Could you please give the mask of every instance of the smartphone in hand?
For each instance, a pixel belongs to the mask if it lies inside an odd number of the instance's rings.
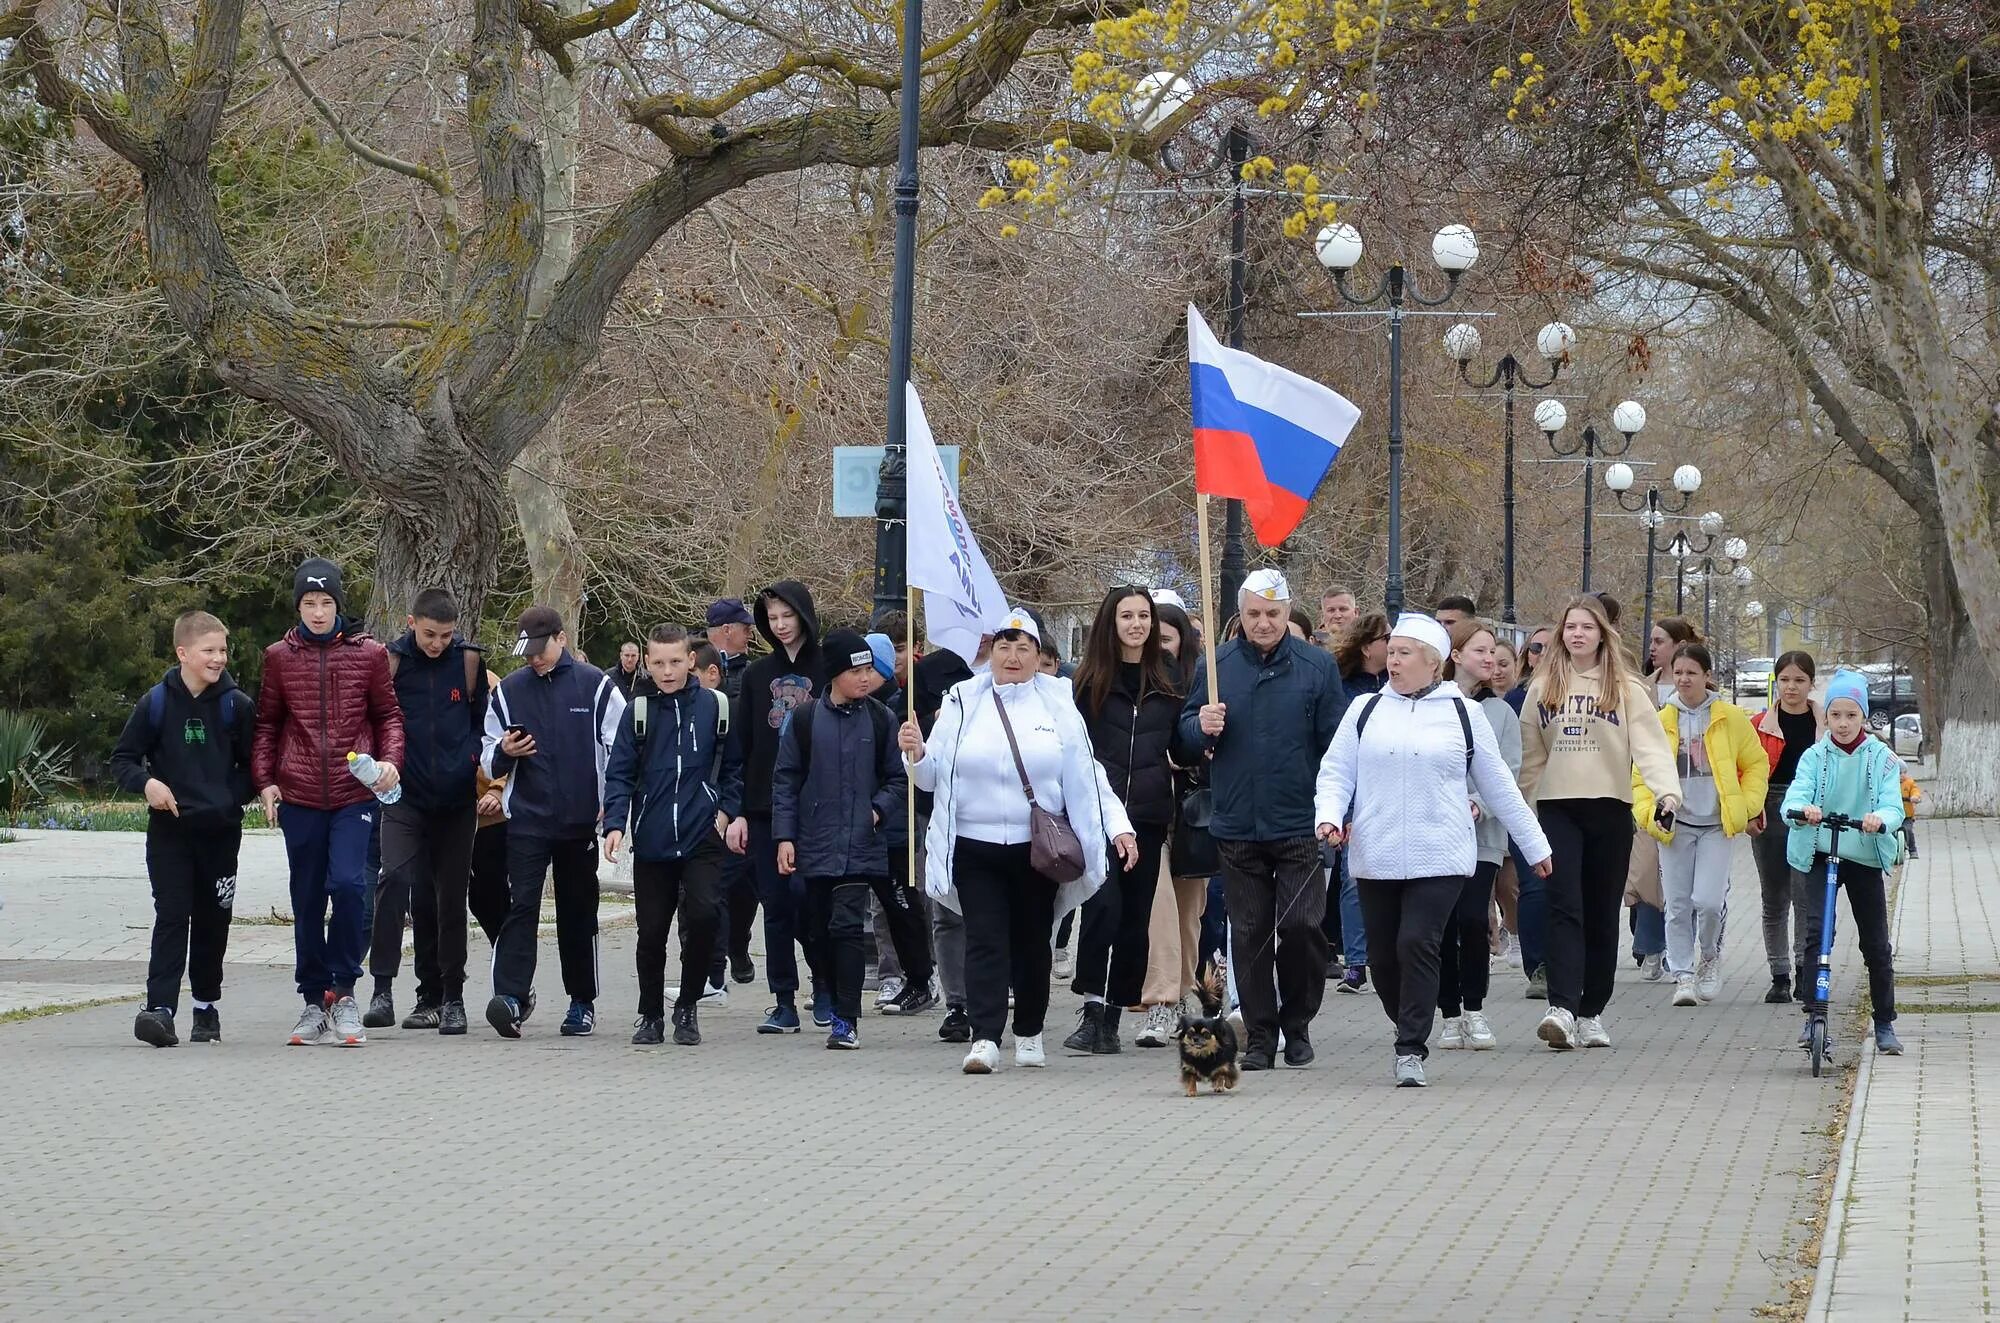
[[[1663,808],[1657,808],[1655,814],[1655,822],[1661,830],[1670,834],[1675,830],[1676,816],[1673,811]]]

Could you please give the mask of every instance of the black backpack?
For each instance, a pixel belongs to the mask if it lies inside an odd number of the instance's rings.
[[[1468,700],[1459,696],[1453,700],[1465,741],[1465,763],[1469,773],[1474,757],[1474,745],[1468,710]],[[1357,746],[1373,711],[1382,696],[1379,692],[1369,696],[1357,719],[1356,734]]]
[[[789,719],[795,729],[802,769],[809,769],[811,764],[813,713],[820,700],[814,697],[792,710]],[[870,697],[862,700],[867,706],[879,748],[894,742],[896,736],[894,715],[879,701]]]

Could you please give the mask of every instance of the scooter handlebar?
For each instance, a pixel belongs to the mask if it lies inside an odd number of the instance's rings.
[[[1861,820],[1834,813],[1823,814],[1818,825],[1838,830],[1863,830]],[[1789,820],[1799,825],[1816,825],[1808,823],[1803,816],[1802,810],[1795,809],[1785,815]]]

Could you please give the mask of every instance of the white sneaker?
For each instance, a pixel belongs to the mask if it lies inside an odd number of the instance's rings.
[[[1644,981],[1653,982],[1662,981],[1665,975],[1664,960],[1662,955],[1655,954],[1643,957],[1641,969],[1641,976]]]
[[[1576,1038],[1579,1045],[1586,1048],[1611,1047],[1611,1041],[1600,1017],[1582,1017],[1576,1021]]]
[[[1551,1007],[1538,1027],[1538,1037],[1554,1050],[1568,1050],[1577,1047],[1577,1020],[1571,1011],[1558,1007]]]
[[[326,1038],[329,1026],[325,1010],[321,1006],[308,1005],[303,1008],[298,1021],[287,1040],[288,1045],[317,1045]]]
[[[727,1007],[729,994],[726,985],[713,983],[706,986],[700,998],[701,1003],[717,1008]]]
[[[900,993],[905,985],[903,977],[893,975],[881,980],[874,1004],[878,1011],[882,1009]]]
[[[1042,1035],[1038,1034],[1024,1038],[1017,1038],[1015,1045],[1015,1062],[1017,1067],[1030,1068],[1045,1067],[1046,1061]]]
[[[1051,974],[1052,981],[1068,982],[1074,975],[1074,955],[1069,949],[1059,948],[1054,953]]]
[[[358,1005],[351,995],[336,1000],[328,1017],[331,1023],[330,1040],[341,1046],[354,1047],[365,1045],[367,1039]]]
[[[1135,1036],[1135,1044],[1145,1047],[1166,1047],[1176,1026],[1177,1015],[1172,1005],[1155,1005],[1148,1010],[1145,1022]]]
[[[1464,1023],[1462,1017],[1448,1017],[1443,1022],[1439,1045],[1440,1050],[1462,1050],[1465,1045]]]
[[[1518,936],[1509,930],[1503,933],[1503,945],[1502,956],[1505,963],[1510,967],[1516,969],[1522,968],[1522,955]]]
[[[1398,1087],[1426,1087],[1427,1083],[1423,1067],[1423,1058],[1412,1054],[1397,1056],[1394,1072],[1395,1081]]]
[[[1483,1051],[1494,1049],[1497,1045],[1497,1040],[1483,1011],[1469,1011],[1464,1018],[1464,1033],[1467,1044],[1471,1049]]]
[[[1713,1002],[1720,993],[1720,956],[1709,956],[1699,959],[1695,980],[1695,992],[1703,1004]]]
[[[1695,976],[1691,974],[1681,974],[1676,977],[1676,984],[1671,1004],[1677,1007],[1691,1007],[1697,1005],[1700,999],[1697,994]]]
[[[999,1046],[991,1040],[979,1040],[973,1044],[963,1061],[962,1068],[964,1073],[981,1075],[993,1073],[999,1065]]]

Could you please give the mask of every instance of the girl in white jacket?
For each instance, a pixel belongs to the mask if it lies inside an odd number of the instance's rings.
[[[1316,792],[1318,835],[1331,844],[1346,844],[1360,896],[1378,996],[1396,1028],[1394,1079],[1399,1086],[1423,1086],[1427,1043],[1437,1008],[1440,946],[1446,924],[1477,864],[1471,794],[1477,793],[1517,841],[1538,875],[1546,875],[1552,851],[1500,753],[1487,717],[1439,677],[1451,643],[1443,627],[1426,615],[1406,614],[1397,622],[1389,644],[1389,682],[1379,695],[1352,702],[1321,765]]]

